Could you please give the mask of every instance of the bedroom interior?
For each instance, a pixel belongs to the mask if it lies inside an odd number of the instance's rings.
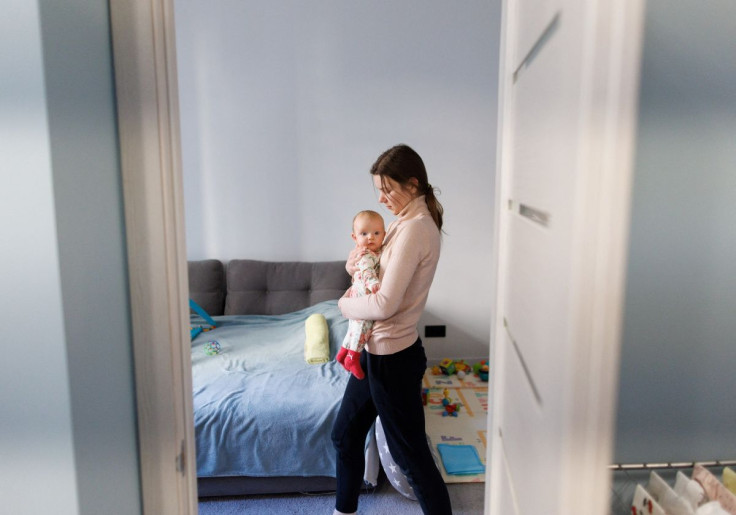
[[[144,369],[157,381],[136,400],[134,356],[160,358],[134,347],[140,320],[129,302],[143,291],[165,304],[169,298],[184,311],[186,295],[166,282],[185,273],[171,264],[171,226],[152,221],[149,233],[139,220],[125,220],[120,169],[128,170],[134,153],[155,184],[166,184],[172,140],[167,139],[168,113],[147,94],[157,88],[130,86],[131,67],[119,53],[113,65],[111,24],[131,28],[132,39],[163,38],[156,30],[165,2],[71,1],[16,2],[0,21],[1,70],[10,70],[14,79],[3,92],[2,119],[15,123],[0,139],[2,169],[23,169],[25,173],[7,174],[1,205],[10,223],[2,226],[3,241],[22,242],[3,257],[3,320],[6,326],[24,325],[25,339],[20,347],[29,367],[7,358],[2,364],[3,444],[2,477],[4,508],[13,513],[109,513],[140,514],[197,513],[185,484],[195,474],[189,462],[173,468],[182,441],[175,422],[186,409],[171,391],[177,363],[170,355],[161,369]],[[736,292],[732,270],[736,249],[731,221],[734,203],[734,76],[728,58],[733,55],[736,12],[729,1],[671,3],[647,1],[633,198],[614,463],[667,466],[671,459],[687,467],[691,461],[732,460],[734,416],[732,405]],[[647,481],[648,473],[615,471],[614,480],[621,476],[620,492],[614,492],[612,515],[628,513],[634,483]],[[151,203],[127,191],[125,203],[169,217],[176,207],[162,201]],[[375,154],[372,149],[352,160],[359,176]],[[140,249],[147,237],[153,251],[137,262],[125,249]],[[131,123],[144,122],[139,147],[128,138]],[[167,309],[154,312],[158,320],[177,320]],[[158,17],[156,23],[135,24],[149,12]],[[145,276],[145,259],[157,264],[153,274]],[[186,335],[164,335],[162,341],[186,341]],[[145,109],[115,109],[116,100],[127,107],[145,104]],[[375,201],[362,187],[352,193]],[[156,83],[163,99],[167,88]],[[140,10],[129,17],[128,5]]]
[[[352,246],[350,222],[354,213],[362,209],[379,209],[388,222],[394,217],[379,206],[367,170],[379,152],[398,142],[407,142],[422,154],[432,183],[440,189],[446,218],[442,257],[419,329],[431,366],[448,357],[472,363],[488,359],[492,281],[491,268],[485,265],[491,258],[494,178],[487,165],[495,161],[495,142],[498,30],[489,29],[500,23],[497,6],[476,1],[461,9],[435,1],[418,13],[409,2],[356,5],[328,1],[301,3],[174,1],[187,256],[192,281],[192,265],[216,258],[224,264],[230,285],[229,261],[246,259],[273,262],[311,262],[344,260]],[[288,486],[223,482],[214,477],[199,477],[199,491],[203,501],[214,495],[289,491]],[[444,325],[445,337],[425,337],[423,326]],[[198,414],[198,399],[195,395],[195,424],[198,436],[206,423]],[[301,478],[291,490],[309,490],[311,483]],[[477,225],[489,228],[488,237],[478,237]],[[485,457],[484,440],[473,441]]]
[[[641,396],[641,391],[651,387],[649,380],[634,377],[644,367],[651,366],[653,360],[641,359],[649,353],[642,353],[639,346],[646,345],[651,352],[658,347],[647,334],[668,335],[666,341],[658,337],[658,343],[669,351],[675,348],[675,356],[680,356],[692,349],[692,341],[684,341],[681,336],[688,331],[679,331],[677,339],[667,327],[659,326],[657,321],[646,316],[655,309],[647,292],[640,286],[646,283],[644,276],[651,280],[652,255],[666,256],[670,262],[678,262],[669,245],[653,247],[652,243],[661,241],[647,233],[637,232],[649,226],[670,231],[676,232],[693,226],[686,223],[677,225],[657,217],[644,206],[664,202],[663,212],[675,214],[672,203],[678,199],[679,191],[661,187],[661,182],[667,180],[659,176],[666,167],[659,160],[663,156],[676,155],[675,148],[683,153],[683,164],[695,154],[715,165],[698,177],[700,186],[692,184],[690,190],[700,192],[702,203],[714,206],[724,206],[726,201],[717,185],[726,180],[723,167],[718,164],[726,149],[721,143],[721,117],[713,117],[708,103],[718,100],[728,78],[723,69],[702,56],[724,41],[704,38],[708,31],[702,28],[719,17],[719,9],[727,8],[721,5],[711,11],[701,11],[700,25],[684,30],[685,20],[694,14],[685,9],[676,14],[663,12],[666,7],[651,1],[647,6],[643,59],[641,110],[638,124],[637,147],[641,150],[637,155],[635,181],[633,187],[630,254],[626,257],[635,274],[629,274],[627,282],[626,313],[623,331],[624,341],[621,358],[624,364],[619,390],[619,408],[617,422],[617,436],[613,461],[618,464],[644,463],[678,461],[683,462],[726,460],[721,451],[729,440],[724,431],[732,424],[731,414],[710,408],[707,418],[689,419],[691,425],[685,430],[672,423],[671,417],[683,415],[680,410],[669,405],[676,397],[658,389],[651,391],[651,397]],[[674,74],[688,75],[688,71],[678,68],[678,60],[665,48],[684,33],[688,36],[688,44],[695,49],[683,59],[689,68],[696,61],[704,64],[703,74],[713,77],[713,88],[704,95],[707,100],[700,104],[694,100],[693,90],[686,87],[674,88],[667,78]],[[317,127],[309,127],[307,141],[325,136],[327,123],[356,107],[360,103],[350,104],[335,99],[335,83],[345,80],[352,86],[356,85],[348,79],[332,76],[329,62],[319,62],[316,67],[334,81],[328,89],[333,97],[316,106],[298,106],[295,115],[300,124],[305,124],[309,113],[319,110],[323,117]],[[676,100],[685,103],[691,102],[708,137],[690,139],[686,146],[666,138],[661,139],[664,131],[659,122],[661,118],[671,117]],[[717,363],[727,363],[732,351],[730,346],[724,347],[720,342],[728,341],[729,331],[726,318],[717,316],[718,322],[708,337],[701,337],[700,344]],[[632,500],[631,489],[637,474],[618,470],[614,474],[614,490],[611,509],[613,513],[622,513],[630,508],[625,505]],[[299,147],[299,156],[306,156],[304,163],[311,179],[316,168],[330,168],[330,163],[337,170],[340,165],[329,162],[335,147],[331,147],[321,155],[314,155],[312,145],[305,148]],[[684,284],[667,277],[675,286],[697,290],[701,296],[710,298],[727,296],[733,306],[732,288],[719,289],[711,281],[706,284]],[[640,434],[638,419],[631,412],[642,409],[657,414],[647,421],[657,428],[651,434],[651,441]],[[299,199],[300,205],[306,207],[306,212],[317,202],[323,189],[320,184],[315,193]],[[681,454],[682,449],[693,451],[692,440],[704,431],[704,426],[709,426],[708,435],[717,437],[701,439],[696,452]],[[702,405],[707,399],[689,390],[678,397],[686,398],[693,404]],[[710,234],[717,239],[726,235],[725,228],[714,225],[710,216],[703,218],[715,232]],[[700,319],[714,315],[700,312],[689,302],[681,307]],[[321,251],[309,246],[312,242],[303,242],[301,247],[305,254],[317,257]],[[304,102],[314,90],[315,84],[307,84],[298,98]],[[687,255],[679,265],[685,269],[695,266],[692,255]],[[211,243],[217,240],[201,228],[197,237]],[[670,367],[685,369],[688,365],[686,361],[670,360]],[[209,140],[209,155],[217,156],[215,138]],[[333,58],[344,65],[346,57],[330,47],[337,55]],[[717,265],[712,269],[716,276],[722,275],[723,266]],[[303,191],[308,191],[310,184],[308,179],[299,184]],[[671,98],[661,94],[661,86],[674,93]],[[362,128],[361,135],[370,140],[370,129]],[[684,129],[670,136],[675,139],[683,137]],[[296,76],[303,78],[303,70],[297,65]],[[675,127],[682,129],[684,125],[681,120],[675,120]],[[712,407],[712,392],[704,393]],[[301,49],[299,57],[309,54],[310,49]],[[728,33],[728,27],[721,26],[719,34]],[[660,186],[653,198],[652,184]],[[660,383],[672,389],[671,380]],[[714,265],[706,253],[703,259],[709,260],[709,266]],[[223,250],[230,244],[220,240]],[[709,240],[705,247],[713,246],[714,240]],[[372,159],[367,151],[362,159]],[[340,182],[335,176],[330,176],[334,183]],[[726,395],[727,388],[715,397]],[[659,442],[662,446],[652,445],[653,440]],[[346,30],[350,35],[360,32]],[[322,25],[319,30],[329,33]],[[690,224],[698,224],[691,217]],[[186,91],[181,101],[186,102]],[[682,241],[673,236],[672,241]],[[285,193],[280,187],[278,194]],[[328,143],[333,142],[327,134]],[[668,438],[659,438],[668,433]],[[360,163],[354,165],[359,169]]]

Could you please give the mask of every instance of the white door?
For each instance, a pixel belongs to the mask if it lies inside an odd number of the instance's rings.
[[[486,512],[494,515],[607,514],[609,482],[607,467],[611,460],[629,197],[642,26],[643,4],[635,0],[506,0],[503,6],[501,54],[499,152],[497,194],[496,260],[498,289],[492,324],[492,407]]]

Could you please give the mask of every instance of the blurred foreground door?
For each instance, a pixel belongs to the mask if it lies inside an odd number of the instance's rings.
[[[495,252],[498,288],[492,323],[492,402],[485,513],[504,515],[604,514],[608,512],[609,476],[606,466],[611,463],[630,193],[644,2],[632,0],[505,0],[503,6],[500,70],[500,119],[496,209]]]

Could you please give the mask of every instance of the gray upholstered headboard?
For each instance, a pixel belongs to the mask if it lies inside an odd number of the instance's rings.
[[[274,262],[251,260],[230,260],[225,267],[219,260],[188,261],[188,266],[190,297],[207,311],[210,315],[261,314],[271,315],[292,312],[315,304],[321,301],[340,298],[349,287],[351,280],[345,269],[345,261],[313,262]]]

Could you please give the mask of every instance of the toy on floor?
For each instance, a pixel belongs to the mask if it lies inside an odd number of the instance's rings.
[[[455,362],[455,368],[458,375],[461,371],[462,372],[466,374],[472,371],[472,367],[464,362],[464,360],[458,360],[456,361]]]
[[[456,373],[459,379],[464,379],[468,373],[472,373],[472,367],[464,362],[463,360],[455,361],[455,367]]]
[[[454,361],[449,358],[445,358],[440,362],[439,367],[441,372],[445,375],[450,375],[454,374],[456,370]]]
[[[432,375],[445,375],[449,376],[456,374],[459,379],[463,379],[468,375],[472,373],[480,378],[484,382],[488,382],[489,371],[488,360],[481,361],[471,366],[462,360],[453,360],[449,358],[444,358],[438,365],[431,368]]]
[[[442,414],[443,417],[448,416],[457,417],[462,404],[458,402],[457,403],[453,403],[449,395],[449,390],[444,388],[443,393],[444,397],[442,400],[442,404],[446,410]]]
[[[473,373],[479,377],[482,381],[487,382],[489,374],[489,368],[487,360],[482,361],[477,363],[473,365]]]
[[[432,372],[436,376],[441,374],[448,375],[458,374],[462,372],[462,378],[471,371],[471,367],[462,360],[453,360],[449,358],[445,358],[440,362],[439,366],[433,367]]]

